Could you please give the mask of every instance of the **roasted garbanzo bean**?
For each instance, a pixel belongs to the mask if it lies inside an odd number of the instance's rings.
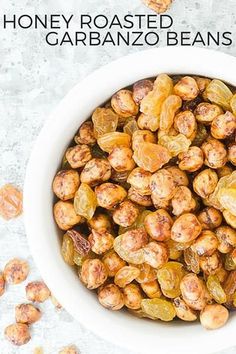
[[[70,345],[68,346],[67,346],[61,349],[58,354],[79,354],[77,349],[74,345]]]
[[[129,284],[125,286],[123,290],[124,298],[124,302],[126,307],[130,309],[136,310],[140,308],[141,308],[141,302],[143,298],[139,286],[136,284]]]
[[[220,167],[224,166],[227,161],[227,151],[223,143],[213,138],[209,138],[206,142],[203,143],[202,147],[201,147],[205,157],[204,163],[211,168],[216,169],[220,168]]]
[[[200,321],[203,327],[207,329],[216,329],[222,327],[227,322],[229,317],[229,313],[227,309],[223,306],[219,304],[209,304],[201,311],[200,316]]]
[[[98,299],[99,301],[104,307],[114,311],[119,310],[124,306],[124,296],[119,287],[114,284],[109,284],[99,289],[98,294]]]
[[[171,232],[171,239],[177,242],[179,242],[183,243],[192,241],[198,237],[201,232],[202,228],[200,223],[195,215],[191,213],[187,213],[178,217],[175,221],[172,227]]]
[[[151,91],[152,91],[153,87],[153,82],[150,80],[144,79],[146,80],[141,80],[137,82],[133,85],[133,98],[136,103],[136,104],[140,104],[140,103],[145,96]]]
[[[174,126],[176,130],[180,133],[184,135],[188,138],[192,138],[190,139],[193,140],[196,134],[197,129],[197,125],[196,120],[194,114],[190,111],[184,111],[177,114],[174,119]]]
[[[126,118],[137,115],[139,109],[133,98],[133,94],[132,91],[123,89],[125,90],[123,90],[118,91],[115,95],[114,94],[111,100],[111,105],[114,111],[120,116]]]
[[[173,196],[175,193],[176,188],[172,174],[167,170],[165,169],[161,169],[154,174],[153,174],[150,180],[150,186],[152,194],[156,195],[158,198],[163,199],[170,200]]]
[[[12,324],[5,328],[4,332],[6,339],[16,346],[20,346],[25,344],[28,343],[31,338],[28,325],[21,323],[14,323],[16,324]]]
[[[111,231],[111,224],[110,219],[108,215],[103,213],[96,213],[89,221],[88,219],[88,224],[90,228],[95,230],[98,231],[101,229],[106,229],[109,231]]]
[[[219,242],[218,246],[218,250],[222,253],[227,253],[231,252],[234,247],[236,247],[236,231],[232,228],[229,226],[221,226],[217,228],[216,228],[215,232]]]
[[[4,294],[5,290],[5,281],[3,273],[0,273],[0,296],[2,296]]]
[[[220,226],[222,222],[222,216],[221,212],[213,207],[207,207],[201,211],[198,216],[198,220],[199,220],[201,224],[203,229],[215,229],[215,228]]]
[[[189,76],[184,76],[186,77],[181,78],[178,82],[174,87],[174,91],[176,95],[180,96],[183,100],[189,101],[192,100],[197,97],[199,93],[199,89],[197,83],[195,79]]]
[[[231,163],[235,166],[236,166],[236,144],[231,144],[228,148],[228,158]]]
[[[152,267],[157,269],[159,268],[168,261],[168,250],[165,244],[152,241],[152,242],[149,243],[143,248],[144,252],[144,256],[145,262],[151,266]]]
[[[179,164],[179,168],[182,170],[190,172],[194,172],[198,170],[202,167],[204,160],[203,152],[202,151],[199,147],[195,146],[191,146],[187,152],[181,153],[178,156],[179,160],[180,160]]]
[[[192,193],[188,187],[184,186],[180,186],[178,187],[177,187],[174,195],[171,201],[172,208],[173,208],[172,212],[175,216],[179,216],[184,213],[192,211],[196,208],[196,202],[192,195]]]
[[[228,308],[236,307],[236,219],[234,203],[236,182],[234,168],[236,164],[236,113],[233,89],[219,80],[190,76],[169,76],[161,73],[155,80],[145,79],[119,91],[106,103],[94,111],[91,118],[82,124],[74,138],[76,146],[69,146],[62,162],[63,170],[54,177],[53,190],[57,198],[54,204],[54,216],[59,227],[74,236],[67,235],[63,237],[62,250],[63,257],[69,265],[77,266],[80,279],[88,289],[97,289],[99,300],[104,307],[116,310],[125,307],[137,316],[168,321],[176,316],[185,321],[195,321],[199,311],[203,312],[203,326],[211,328],[214,311],[208,311],[204,318],[205,308],[219,299],[218,292],[225,292],[219,301]],[[10,210],[14,205],[14,200],[5,193],[4,198],[0,199],[0,208]],[[4,277],[0,278],[0,296],[4,289]],[[34,286],[30,291],[31,300],[36,301]],[[46,295],[43,291],[38,301]]]
[[[174,181],[174,182],[176,186],[188,186],[189,184],[189,182],[187,174],[178,167],[176,166],[167,166],[166,169],[172,174]]]
[[[176,312],[177,317],[184,321],[195,321],[197,318],[197,313],[187,305],[187,303],[180,297],[176,297],[173,302]]]
[[[45,301],[50,297],[51,293],[47,286],[46,285],[43,281],[35,281],[28,283],[28,285],[26,287],[26,296],[28,300],[33,302],[37,302],[41,303]]]
[[[122,187],[116,184],[110,183],[103,183],[95,188],[95,191],[97,199],[98,205],[106,209],[111,209],[118,204],[124,200],[127,194],[126,190]]]
[[[123,172],[130,171],[135,167],[135,163],[132,157],[133,153],[133,152],[130,148],[121,146],[119,147],[115,147],[111,152],[108,157],[108,159],[112,167],[113,168],[118,172]]]
[[[228,137],[234,133],[236,129],[236,118],[231,112],[227,111],[227,112],[216,117],[214,119],[211,124],[211,134],[214,138],[219,139],[224,139]]]
[[[196,118],[198,122],[208,125],[211,124],[214,119],[215,118],[223,113],[223,109],[218,106],[217,105],[205,102],[203,102],[198,105],[194,113]]]
[[[150,195],[144,195],[134,188],[132,186],[128,191],[128,198],[132,201],[142,206],[147,207],[152,206],[152,200]]]
[[[207,302],[209,298],[209,293],[208,295],[207,289],[204,283],[196,274],[190,273],[186,275],[185,275],[181,281],[180,286],[180,288],[183,299],[190,308],[196,310],[200,310],[204,309],[207,304]]]
[[[73,198],[75,194],[79,187],[80,181],[79,175],[77,171],[73,170],[63,170],[58,172],[54,179],[53,184],[53,191],[59,199],[65,201]]]
[[[88,289],[95,289],[99,287],[106,281],[108,274],[107,275],[107,270],[105,266],[101,260],[97,259],[88,259],[83,262],[81,269],[80,276],[81,281],[85,284]]]
[[[15,307],[15,319],[17,323],[21,323],[30,324],[37,322],[41,317],[41,311],[33,305],[31,304],[20,304]]]
[[[79,129],[79,130],[74,139],[77,144],[88,145],[93,145],[96,143],[96,139],[94,133],[94,129],[92,121],[87,121],[83,123]]]
[[[173,224],[173,221],[171,217],[167,211],[163,209],[160,209],[147,215],[144,221],[145,228],[147,232],[154,240],[159,241],[165,241],[171,238],[171,228]]]
[[[213,232],[209,230],[204,230],[200,235],[194,242],[191,247],[199,256],[209,256],[213,254],[217,249],[218,245],[218,240],[214,232]]]
[[[76,145],[76,146],[69,148],[66,152],[66,158],[71,167],[75,169],[79,168],[85,165],[88,161],[92,159],[91,151],[88,145]]]
[[[109,278],[110,277],[114,277],[117,272],[126,265],[126,263],[115,251],[111,250],[103,256],[102,260],[107,270]]]
[[[140,284],[142,289],[146,295],[150,298],[160,298],[162,294],[160,288],[159,284],[158,284],[157,280],[153,280],[153,281],[142,283]]]
[[[218,176],[216,172],[210,169],[206,169],[202,171],[194,178],[193,183],[193,188],[196,193],[202,198],[204,199],[214,192],[215,189],[218,182]]]
[[[111,175],[111,166],[107,159],[94,158],[88,162],[87,163],[81,173],[80,178],[82,183],[85,183],[91,186],[94,186],[98,184],[106,181],[110,179]]]
[[[147,142],[152,143],[156,143],[156,138],[154,134],[149,130],[137,130],[133,133],[132,140],[132,149],[135,150],[136,150],[141,143]]]
[[[100,255],[110,250],[113,246],[114,238],[106,229],[102,229],[96,230],[92,229],[92,233],[89,235],[88,239],[91,245],[91,248],[93,252]]]
[[[152,176],[151,172],[147,171],[146,171],[138,166],[137,168],[133,169],[131,173],[129,175],[127,179],[127,181],[131,186],[137,190],[143,195],[151,195],[150,183],[151,177]]]
[[[60,201],[58,201],[54,206],[54,217],[57,224],[60,229],[64,230],[68,230],[74,226],[74,225],[78,224],[82,221],[82,217],[81,216],[76,214],[75,211],[74,207],[72,203],[67,201],[66,202]]]
[[[116,224],[121,226],[126,227],[130,226],[134,223],[137,218],[139,214],[139,210],[137,206],[132,202],[130,200],[126,200],[120,204],[119,205],[115,210],[113,213],[113,219]]]
[[[3,273],[4,278],[7,283],[10,284],[18,284],[24,281],[27,277],[29,273],[29,266],[27,262],[23,260],[17,258],[13,258],[15,259],[10,260],[5,266]]]

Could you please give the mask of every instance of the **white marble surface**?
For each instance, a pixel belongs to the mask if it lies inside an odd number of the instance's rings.
[[[98,47],[88,48],[67,46],[63,47],[48,47],[42,39],[43,33],[35,30],[23,31],[1,30],[0,29],[0,143],[1,147],[0,162],[0,185],[9,182],[23,186],[26,165],[34,142],[48,114],[72,86],[79,80],[98,67],[127,53],[140,50],[140,48],[124,47]],[[22,348],[13,348],[4,338],[3,333],[4,327],[14,321],[14,306],[19,303],[25,301],[24,285],[10,286],[5,294],[0,300],[0,354],[31,353],[36,346],[42,346],[47,354],[57,353],[59,348],[70,343],[77,344],[81,354],[132,354],[132,353],[108,343],[95,336],[76,322],[64,311],[57,312],[49,301],[40,307],[43,312],[42,320],[32,327],[32,341]],[[85,0],[1,0],[0,7],[0,14],[18,14],[27,13],[31,14],[58,13],[104,13],[108,16],[116,14],[137,13],[152,13],[141,4],[141,0]],[[174,30],[219,30],[223,31],[228,30],[234,32],[236,28],[236,0],[175,0],[170,12],[175,21]],[[40,279],[39,271],[35,267],[28,248],[22,217],[9,222],[0,221],[0,269],[12,257],[17,256],[25,258],[29,261],[31,268],[29,280]],[[221,48],[221,50],[236,55],[236,48],[234,44],[229,48]],[[221,354],[231,354],[236,353],[236,347],[220,353]]]

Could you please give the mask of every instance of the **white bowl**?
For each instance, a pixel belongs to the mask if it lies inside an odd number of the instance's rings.
[[[52,213],[53,197],[51,186],[53,178],[59,166],[65,150],[81,123],[88,118],[96,107],[104,103],[116,91],[133,83],[139,79],[156,76],[160,73],[177,74],[191,74],[207,76],[221,79],[236,86],[236,58],[218,52],[195,48],[172,48],[168,47],[140,52],[124,57],[94,72],[72,89],[51,115],[37,140],[28,165],[25,182],[24,199],[24,208],[26,229],[33,256],[43,278],[53,293],[65,309],[82,324],[103,338],[116,344],[140,353],[183,354],[208,354],[236,344],[235,330],[236,326],[236,319],[235,314],[231,314],[231,318],[227,325],[220,330],[212,331],[206,331],[197,323],[164,323],[138,319],[124,312],[114,312],[104,309],[98,302],[96,296],[81,284],[76,274],[62,259],[60,252],[60,240],[61,236],[55,224]]]

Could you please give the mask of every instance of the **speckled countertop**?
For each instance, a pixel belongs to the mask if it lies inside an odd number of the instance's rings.
[[[34,142],[49,113],[73,85],[95,69],[111,61],[128,53],[140,50],[136,47],[80,47],[67,46],[63,47],[49,47],[43,40],[43,33],[39,30],[19,31],[5,30],[0,29],[0,143],[1,147],[0,162],[0,185],[10,182],[23,187],[26,165]],[[32,340],[26,346],[19,348],[12,347],[4,338],[3,333],[4,327],[14,321],[14,305],[25,301],[24,285],[10,286],[0,301],[0,354],[31,353],[35,347],[42,346],[47,354],[57,353],[59,348],[70,343],[77,344],[81,354],[132,354],[132,353],[108,343],[95,336],[76,322],[64,311],[55,311],[54,307],[49,301],[41,306],[43,313],[42,319],[32,327]],[[122,15],[128,13],[152,13],[141,4],[141,0],[85,0],[19,0],[1,0],[0,8],[1,22],[3,13],[10,14],[80,13],[103,14],[110,16],[115,14]],[[236,0],[175,0],[170,12],[174,19],[174,31],[199,31],[236,31]],[[0,221],[0,269],[12,257],[17,256],[25,258],[29,261],[31,268],[29,280],[39,279],[40,275],[34,264],[27,244],[22,217],[9,222]],[[220,49],[236,56],[236,45],[229,47],[224,47]],[[236,353],[236,348],[232,348],[220,354],[231,354]]]

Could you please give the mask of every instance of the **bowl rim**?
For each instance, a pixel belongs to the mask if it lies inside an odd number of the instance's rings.
[[[103,309],[99,310],[94,314],[95,305],[87,290],[74,284],[75,279],[73,274],[59,257],[54,248],[58,247],[59,241],[48,239],[50,233],[57,233],[55,225],[52,225],[52,214],[50,205],[45,204],[45,200],[52,200],[52,194],[49,190],[51,182],[48,181],[48,176],[55,174],[56,168],[52,169],[53,153],[56,157],[54,145],[58,147],[64,130],[69,135],[73,136],[75,124],[81,124],[85,117],[79,123],[78,114],[78,101],[79,101],[81,116],[90,114],[94,108],[101,104],[119,89],[128,86],[138,80],[144,78],[151,77],[163,72],[170,74],[186,74],[203,76],[216,77],[236,86],[236,78],[232,78],[233,69],[236,70],[236,57],[216,51],[202,48],[164,47],[140,51],[126,56],[112,62],[100,68],[89,75],[72,88],[50,115],[39,135],[34,145],[27,167],[24,188],[24,219],[26,232],[31,252],[42,277],[58,300],[67,311],[84,326],[99,336],[117,345],[142,353],[147,352],[156,353],[156,344],[163,354],[177,353],[188,354],[190,346],[193,354],[203,353],[207,354],[236,345],[236,338],[234,334],[234,324],[236,318],[231,318],[227,325],[219,331],[206,331],[198,325],[188,324],[189,331],[187,336],[183,335],[186,325],[170,326],[166,330],[166,325],[155,323],[159,337],[147,321],[137,321],[126,316],[119,316]],[[70,291],[71,285],[78,288],[81,296],[76,296],[77,291]],[[90,110],[84,106],[90,104],[92,96],[92,102]],[[68,138],[63,143],[65,147],[69,143]],[[66,275],[61,276],[61,268]]]

